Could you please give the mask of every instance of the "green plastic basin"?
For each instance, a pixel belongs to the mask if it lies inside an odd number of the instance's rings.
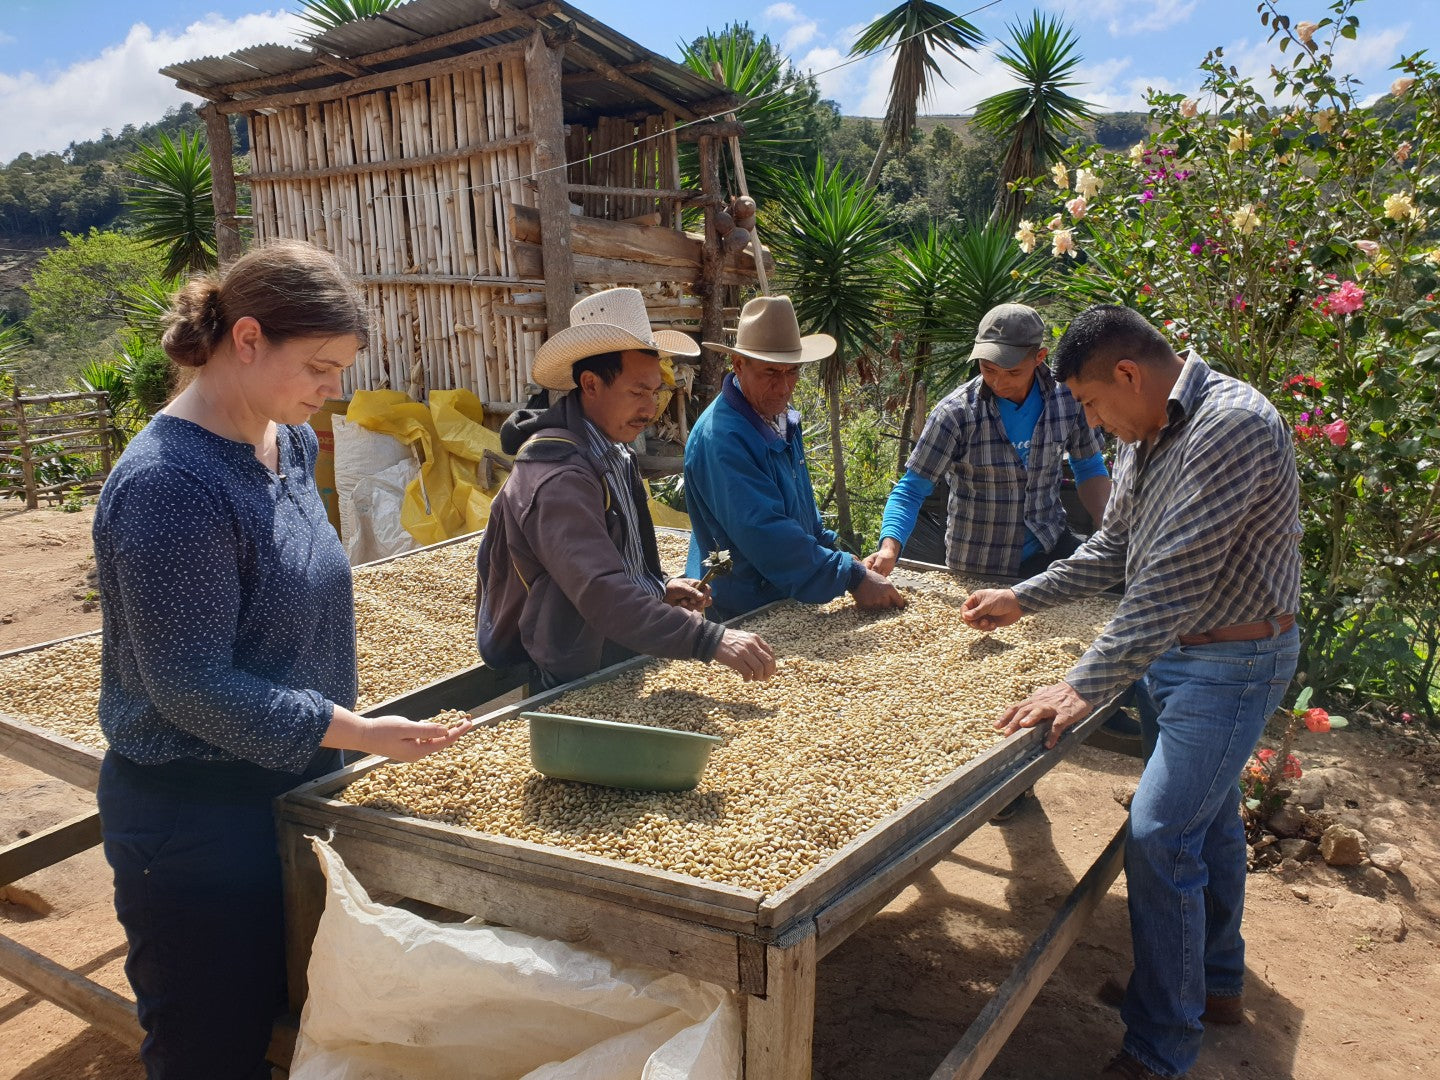
[[[546,776],[619,788],[652,791],[687,791],[698,785],[714,746],[722,741],[719,737],[640,725],[557,714],[527,712],[520,715],[529,721],[531,766]]]

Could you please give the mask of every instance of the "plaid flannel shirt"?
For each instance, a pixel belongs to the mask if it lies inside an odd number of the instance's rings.
[[[994,396],[979,376],[950,393],[932,411],[906,467],[936,485],[949,478],[946,556],[949,568],[965,572],[1010,577],[1018,575],[1027,526],[1045,550],[1053,548],[1068,524],[1060,496],[1063,453],[1078,461],[1092,456],[1104,448],[1100,434],[1089,426],[1079,405],[1043,364],[1035,368],[1044,401],[1029,453],[1028,464],[1023,466],[1004,428]]]
[[[1266,398],[1248,385],[1213,371],[1197,354],[1186,353],[1182,371],[1168,398],[1169,421],[1148,451],[1138,444],[1122,444],[1117,454],[1113,486],[1103,525],[1074,555],[1014,588],[1023,611],[1035,611],[1102,590],[1124,579],[1126,589],[1115,615],[1065,679],[1086,701],[1097,705],[1141,675],[1152,661],[1176,644],[1178,635],[1289,615],[1297,610],[1300,579],[1298,477],[1290,432]]]

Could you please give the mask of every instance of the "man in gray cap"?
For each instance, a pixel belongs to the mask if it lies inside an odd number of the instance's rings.
[[[1067,389],[1055,380],[1046,365],[1046,329],[1039,313],[1026,305],[1007,303],[991,309],[979,323],[971,358],[979,363],[980,375],[951,392],[931,412],[901,480],[893,487],[883,515],[880,546],[864,563],[883,575],[891,572],[914,528],[921,503],[943,479],[950,483],[945,549],[947,566],[963,572],[1013,578],[1029,577],[1076,550],[1078,540],[1070,531],[1060,496],[1063,455],[1068,455],[1081,501],[1099,527],[1111,485],[1101,454],[1102,442]]]

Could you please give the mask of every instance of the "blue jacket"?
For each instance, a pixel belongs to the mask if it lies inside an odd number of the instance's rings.
[[[726,374],[721,393],[696,421],[686,444],[684,472],[686,502],[693,530],[686,575],[697,579],[704,573],[701,563],[707,552],[724,549],[732,553],[733,571],[710,582],[717,612],[728,617],[786,597],[821,604],[842,594],[864,576],[863,566],[849,554],[835,550],[836,534],[822,525],[807,467],[798,413],[789,412],[787,436],[783,438],[748,404],[731,374]]]

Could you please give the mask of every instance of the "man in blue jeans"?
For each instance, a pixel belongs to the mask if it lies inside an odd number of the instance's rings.
[[[1246,872],[1244,834],[1238,811],[1238,778],[1270,715],[1281,703],[1298,661],[1298,636],[1294,622],[1299,590],[1298,480],[1289,430],[1261,393],[1211,369],[1194,353],[1177,355],[1160,333],[1131,309],[1103,304],[1074,319],[1055,351],[1055,372],[1096,424],[1119,438],[1113,489],[1103,526],[1074,555],[1011,589],[978,591],[966,600],[961,617],[982,632],[1011,624],[1028,613],[1101,591],[1123,579],[1125,590],[1114,617],[1062,682],[1042,688],[1007,710],[996,724],[1006,733],[1049,722],[1046,745],[1053,747],[1062,732],[1135,680],[1149,756],[1132,804],[1125,860],[1135,965],[1121,1008],[1127,1030],[1121,1052],[1100,1074],[1137,1080],[1182,1076],[1196,1061],[1205,1023],[1241,1022],[1245,948],[1240,932]]]

